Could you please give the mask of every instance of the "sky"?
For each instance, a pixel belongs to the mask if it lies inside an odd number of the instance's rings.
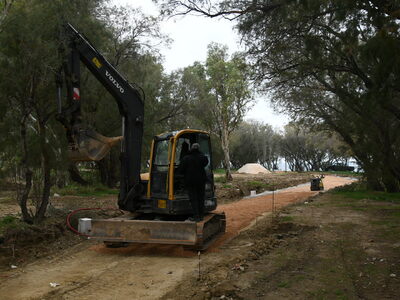
[[[166,72],[170,72],[190,65],[197,61],[204,62],[207,54],[207,46],[212,42],[216,42],[222,44],[227,45],[230,53],[245,49],[239,42],[239,38],[233,28],[234,24],[228,20],[222,19],[213,19],[195,16],[183,16],[173,18],[162,22],[160,27],[163,34],[166,34],[173,40],[169,47],[163,47],[159,50],[164,57],[164,67]],[[282,129],[290,120],[287,116],[274,112],[270,105],[266,96],[258,96],[256,102],[246,115],[245,120],[255,120],[269,124],[278,129]],[[136,8],[141,8],[144,13],[148,14],[157,15],[158,11],[156,7],[151,0],[112,0],[113,4],[124,6],[129,5]]]

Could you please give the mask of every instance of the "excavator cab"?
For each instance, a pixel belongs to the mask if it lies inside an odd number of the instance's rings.
[[[205,168],[207,179],[205,190],[205,211],[213,211],[217,205],[214,190],[214,181],[212,169],[212,154],[209,134],[204,131],[187,129],[179,131],[165,133],[155,137],[153,141],[151,154],[150,175],[149,182],[147,186],[147,207],[151,206],[152,211],[156,213],[172,215],[187,215],[192,213],[187,191],[184,185],[184,179],[179,169],[183,157],[189,153],[189,150],[194,143],[200,144],[200,150],[208,159],[208,164]]]

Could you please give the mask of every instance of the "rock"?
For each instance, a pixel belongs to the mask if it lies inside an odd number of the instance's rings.
[[[60,284],[55,282],[51,282],[50,285],[50,287],[54,287],[52,288],[59,286],[60,286]]]

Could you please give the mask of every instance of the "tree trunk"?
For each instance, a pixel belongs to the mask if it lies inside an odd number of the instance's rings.
[[[41,201],[39,205],[39,208],[35,216],[34,221],[36,223],[40,223],[44,219],[48,204],[49,200],[51,184],[51,171],[50,158],[48,146],[46,142],[46,127],[45,123],[41,121],[39,124],[40,148],[41,149],[42,163],[41,162],[43,173],[43,188],[41,197]]]
[[[222,130],[221,143],[224,155],[225,174],[227,182],[228,181],[232,181],[233,179],[231,172],[230,166],[230,162],[229,143],[229,138],[227,130],[224,128],[223,132]]]
[[[107,155],[105,159],[104,157],[102,160],[96,162],[96,165],[98,169],[100,177],[100,182],[105,186],[107,185],[108,181],[107,163]]]
[[[32,186],[32,181],[33,173],[30,169],[28,163],[29,158],[28,153],[26,134],[26,120],[27,116],[24,117],[20,125],[21,127],[21,132],[22,150],[23,156],[21,162],[22,167],[24,171],[25,180],[25,184],[24,188],[22,192],[17,194],[18,203],[21,209],[22,217],[23,221],[27,223],[33,223],[33,219],[27,208],[27,204],[29,196]]]
[[[117,163],[118,165],[119,161],[117,158],[117,153],[112,151],[110,151],[110,153],[103,159],[97,162],[96,163],[98,170],[99,170],[101,183],[106,186],[112,188],[116,187],[119,178],[117,174]]]
[[[88,182],[82,178],[77,167],[75,163],[71,162],[70,161],[68,168],[68,170],[70,177],[71,180],[81,185],[86,186],[88,185]]]
[[[18,203],[21,209],[22,217],[23,221],[27,223],[32,224],[33,223],[33,219],[27,208],[27,203],[31,188],[32,188],[32,181],[33,173],[30,169],[25,166],[25,185],[23,190],[21,194],[18,194],[17,199],[18,197]]]

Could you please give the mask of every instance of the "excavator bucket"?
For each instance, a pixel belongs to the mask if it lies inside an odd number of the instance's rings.
[[[78,134],[75,137],[76,143],[69,146],[68,152],[68,156],[70,160],[75,161],[96,161],[100,160],[106,156],[109,152],[112,146],[118,143],[123,138],[122,136],[116,137],[106,137],[90,129],[80,129]]]

